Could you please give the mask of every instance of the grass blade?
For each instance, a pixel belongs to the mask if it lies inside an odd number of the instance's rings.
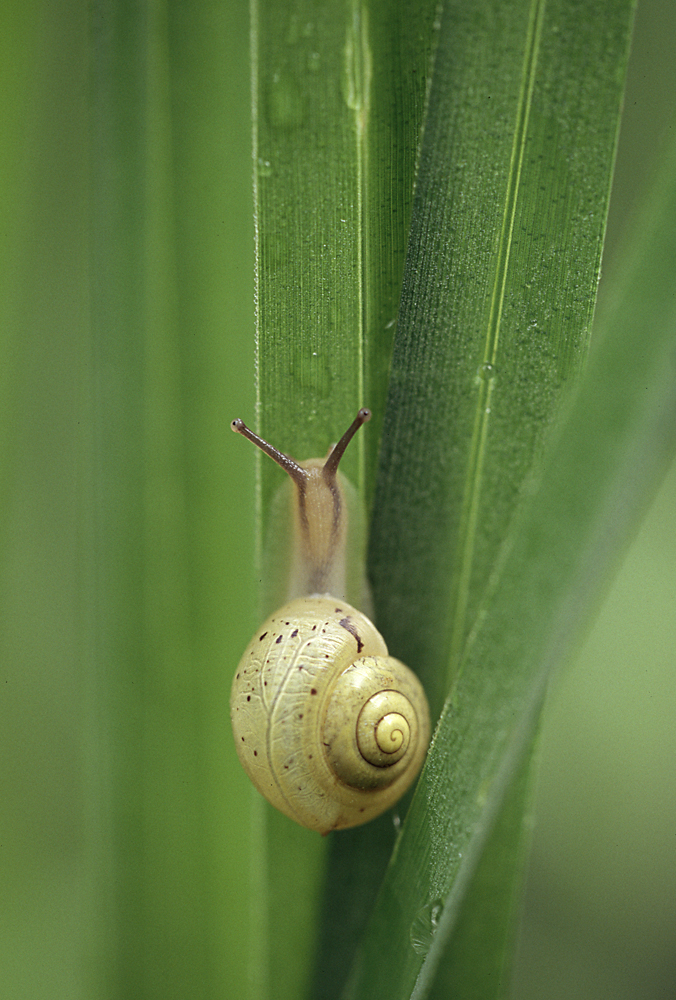
[[[460,910],[461,900],[491,821],[489,813],[500,800],[533,730],[546,681],[552,669],[566,656],[599,600],[599,593],[626,537],[636,524],[676,447],[676,396],[671,359],[676,318],[673,296],[676,206],[676,146],[672,148],[649,207],[615,287],[598,318],[599,336],[583,379],[547,456],[540,489],[519,514],[482,617],[467,647],[463,667],[451,701],[442,716],[433,747],[364,945],[355,995],[384,996],[393,981],[402,983],[400,996],[424,996]],[[444,907],[425,957],[388,949],[384,929],[392,936],[394,923],[402,940],[418,909],[440,898]]]
[[[235,566],[246,510],[235,525],[223,513],[239,504],[241,492],[231,486],[238,459],[227,455],[228,425],[252,360],[250,352],[233,350],[228,324],[246,326],[221,282],[224,258],[237,267],[250,222],[224,200],[224,179],[237,161],[234,116],[229,119],[229,147],[223,143],[223,109],[237,103],[222,75],[223,55],[239,27],[240,48],[249,31],[246,15],[223,20],[208,6],[196,13],[153,4],[135,8],[97,4],[92,15],[90,266],[92,329],[86,376],[88,390],[86,476],[83,504],[83,661],[90,692],[87,764],[91,774],[88,860],[97,889],[97,937],[92,946],[93,987],[110,996],[218,996],[224,981],[243,989],[244,921],[225,906],[250,897],[238,788],[223,789],[224,760],[234,756],[227,719],[228,691],[233,662],[229,644],[241,649],[254,622],[252,594]],[[237,254],[223,242],[222,219],[236,235]]]
[[[577,2],[514,4],[450,5],[444,15],[431,95],[392,372],[369,559],[379,620],[396,655],[416,665],[437,708],[447,692],[505,534],[556,410],[566,381],[578,373],[587,348],[598,276],[627,51],[631,7],[627,2],[588,12],[582,29]],[[448,673],[439,670],[439,662],[449,663]]]
[[[630,4],[617,5],[608,20],[598,9],[580,33],[576,4],[486,4],[478,6],[449,5],[443,13],[422,150],[389,394],[371,538],[370,561],[379,624],[393,653],[420,671],[434,706],[441,704],[522,492],[558,407],[565,381],[578,372],[587,345],[597,281],[631,21]],[[343,929],[358,924],[368,906],[366,867],[375,883],[394,835],[384,822],[341,838],[332,851],[331,908],[317,982],[329,983],[326,996],[335,994],[350,947]],[[409,927],[397,927],[380,955],[398,953],[387,977],[410,955]],[[415,859],[407,873],[412,883],[399,891],[416,899]],[[506,871],[506,900],[513,898],[515,873]],[[432,912],[435,898],[423,900],[418,909]],[[515,823],[515,847],[522,825]],[[388,960],[375,962],[384,972]],[[451,662],[446,674],[438,665]]]
[[[412,199],[413,181],[434,33],[435,4],[405,2],[329,4],[300,3],[291,12],[285,3],[269,0],[253,4],[255,195],[257,238],[258,424],[262,434],[298,459],[322,454],[363,404],[370,405],[375,418],[346,454],[344,471],[366,499],[371,493]],[[307,987],[308,956],[317,933],[316,904],[326,845],[263,805],[257,807],[252,858],[261,875],[256,896],[259,947],[254,959],[259,995],[302,996]],[[261,576],[267,580],[274,562],[269,509],[281,475],[268,461],[259,465]],[[282,589],[264,587],[265,614],[283,601]],[[283,844],[285,865],[278,863]]]

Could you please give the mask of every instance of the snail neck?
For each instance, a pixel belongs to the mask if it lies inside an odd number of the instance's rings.
[[[344,596],[346,585],[346,560],[347,510],[339,478],[335,473],[327,478],[325,474],[325,462],[319,458],[302,463],[302,467],[306,475],[304,479],[294,479],[296,502],[294,506],[295,535],[294,558],[291,589],[298,594],[330,593],[338,597]]]

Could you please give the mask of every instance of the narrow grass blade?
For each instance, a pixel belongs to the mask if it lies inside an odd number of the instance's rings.
[[[472,881],[472,885],[449,945],[441,960],[428,995],[431,1000],[445,1000],[449,997],[461,997],[465,1000],[485,1000],[510,996],[510,982],[517,936],[518,920],[532,823],[530,811],[536,756],[529,747],[505,797],[499,814],[488,838]],[[443,914],[443,903],[439,899],[436,909],[424,907],[417,916],[416,931],[412,930],[411,943],[422,952],[427,952]]]
[[[264,436],[299,460],[323,454],[364,404],[371,407],[375,418],[346,454],[344,471],[365,500],[371,495],[413,192],[414,174],[434,40],[435,3],[389,2],[316,5],[305,0],[292,8],[278,0],[253,3],[254,123],[254,164],[257,247],[257,312],[258,426]],[[260,943],[254,959],[257,995],[301,996],[307,988],[311,954],[317,931],[317,896],[327,844],[263,806],[255,809],[255,839],[251,853],[260,876],[255,903]],[[271,534],[270,507],[282,474],[265,460],[260,466],[259,492],[261,575],[266,581],[275,560],[270,550],[284,541]],[[285,598],[279,587],[274,595],[263,598],[267,614]]]
[[[230,212],[223,185],[238,156],[234,114],[224,127],[223,110],[237,105],[222,72],[224,55],[239,29],[240,71],[246,79],[247,11],[225,19],[210,6],[190,11],[158,4],[131,7],[97,2],[91,13],[91,344],[89,352],[86,473],[83,494],[83,668],[91,699],[87,749],[90,868],[97,892],[97,935],[92,946],[92,995],[149,997],[222,996],[225,982],[235,995],[243,990],[247,899],[246,822],[239,789],[224,786],[228,752],[234,758],[228,721],[228,688],[235,665],[227,643],[241,649],[254,623],[252,588],[237,566],[238,547],[231,537],[246,534],[247,510],[235,521],[228,513],[241,503],[241,490],[230,489],[238,461],[225,452],[232,439],[228,425],[247,393],[229,387],[252,373],[252,352],[233,350],[229,327],[252,322],[221,278],[224,261],[243,268],[241,285],[252,288],[241,249],[251,228],[244,195],[242,213]],[[236,232],[237,255],[224,236]],[[248,92],[241,103],[248,119]]]
[[[372,481],[411,209],[415,167],[434,40],[435,5],[393,2],[295,5],[292,11],[278,0],[253,3],[254,165],[257,242],[257,307],[259,422],[263,435],[277,436],[284,448],[302,458],[321,453],[362,404],[375,411],[369,433],[346,458],[345,472],[362,489],[365,481],[364,449],[369,448],[368,479]],[[262,473],[264,512],[276,477],[264,464]]]

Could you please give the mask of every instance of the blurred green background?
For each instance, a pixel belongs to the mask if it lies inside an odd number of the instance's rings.
[[[86,466],[92,404],[90,318],[90,73],[97,8],[66,0],[22,5],[15,0],[0,13],[2,148],[2,317],[0,383],[0,996],[5,1000],[96,1000],[92,967],[107,915],[98,909],[98,863],[105,866],[106,845],[98,840],[105,826],[92,803],[91,746],[98,741],[82,588],[91,570],[81,500],[93,471]],[[676,651],[676,469],[672,469],[629,551],[593,630],[573,666],[554,684],[542,734],[534,837],[515,987],[516,998],[652,998],[674,995],[676,984],[676,748],[674,662]],[[232,416],[253,416],[253,224],[251,219],[249,82],[246,2],[176,7],[198,39],[178,83],[178,93],[200,87],[204,105],[198,118],[183,123],[186,155],[176,166],[176,198],[190,224],[187,259],[177,261],[181,331],[189,345],[191,373],[183,392],[195,423],[212,427],[209,450],[195,453],[196,473],[186,512],[208,571],[194,585],[198,625],[208,632],[215,622],[242,649],[255,625],[252,581],[229,571],[240,561],[250,565],[253,543],[251,458],[228,431]],[[647,0],[639,6],[604,268],[610,272],[618,243],[637,205],[676,103],[676,10],[671,0]],[[239,846],[229,824],[239,804],[231,798],[206,811],[213,835],[222,838],[223,860],[211,906],[226,981],[238,961]],[[227,728],[209,733],[214,752],[230,755]],[[206,791],[218,789],[219,760]]]

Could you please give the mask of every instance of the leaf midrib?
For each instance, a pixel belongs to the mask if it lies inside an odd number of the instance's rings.
[[[458,535],[461,541],[455,607],[453,611],[448,673],[449,684],[456,675],[467,633],[466,621],[478,526],[484,462],[489,431],[492,395],[495,385],[495,371],[498,354],[503,307],[507,283],[515,217],[519,196],[522,169],[537,69],[546,0],[532,0],[526,37],[522,74],[507,181],[502,223],[497,251],[494,283],[485,337],[485,349],[479,375],[480,384],[476,402],[476,407]]]

